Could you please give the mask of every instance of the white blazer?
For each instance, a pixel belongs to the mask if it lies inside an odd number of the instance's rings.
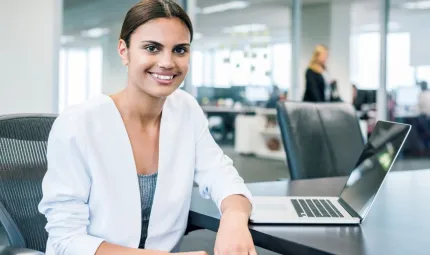
[[[122,118],[110,96],[102,95],[85,103],[68,109],[58,117],[53,126],[48,141],[48,169],[43,181],[43,198],[39,205],[39,211],[47,217],[46,229],[49,234],[46,255],[94,255],[102,240],[123,246],[137,248],[139,244],[141,233],[141,205],[138,178],[131,145]],[[242,194],[252,202],[251,194],[229,159],[214,141],[208,129],[206,117],[195,99],[184,91],[178,90],[167,98],[163,110],[160,131],[158,176],[145,248],[166,251],[176,250],[185,232],[194,180],[199,186],[200,194],[205,198],[211,198],[219,208],[223,199],[232,194]]]

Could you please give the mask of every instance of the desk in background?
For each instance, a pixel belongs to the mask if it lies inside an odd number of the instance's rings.
[[[316,226],[294,225],[250,225],[251,234],[257,246],[282,254],[362,254],[375,255],[388,254],[392,255],[417,254],[429,254],[430,230],[430,204],[427,200],[430,196],[430,170],[393,172],[389,174],[366,219],[360,226]],[[253,195],[276,196],[298,195],[307,196],[338,196],[346,181],[346,177],[337,177],[307,180],[284,181],[247,184]],[[192,199],[189,223],[195,227],[217,231],[220,217],[219,212],[212,201],[201,198],[196,187]]]

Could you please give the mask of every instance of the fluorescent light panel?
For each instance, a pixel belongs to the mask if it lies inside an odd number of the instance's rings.
[[[228,33],[241,33],[258,32],[267,30],[267,26],[264,24],[243,24],[245,25],[240,25],[229,27],[223,29],[223,32]]]
[[[380,25],[379,24],[371,23],[372,24],[367,24],[362,26],[361,29],[365,31],[378,31],[380,27]],[[391,30],[396,30],[400,29],[400,24],[396,22],[389,22],[388,25],[388,29]]]
[[[85,37],[94,38],[98,38],[103,36],[109,34],[110,30],[107,28],[94,28],[84,31],[81,32],[81,36]]]
[[[61,44],[65,44],[70,43],[75,41],[75,37],[74,36],[62,35],[60,38],[60,42]]]
[[[430,9],[430,1],[416,1],[412,2],[408,2],[404,4],[403,5],[404,8],[409,9]]]
[[[236,9],[243,9],[249,6],[249,3],[245,1],[232,1],[230,2],[224,3],[206,7],[202,8],[201,11],[202,14],[209,14],[219,12]]]

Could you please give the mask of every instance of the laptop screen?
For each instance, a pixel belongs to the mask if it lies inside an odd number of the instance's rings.
[[[357,213],[364,219],[376,195],[400,150],[408,134],[410,129],[409,125],[379,121],[376,125],[361,155],[344,188],[341,193],[340,197]]]

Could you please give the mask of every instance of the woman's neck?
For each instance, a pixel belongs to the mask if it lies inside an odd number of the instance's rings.
[[[158,125],[161,115],[165,99],[166,98],[159,98],[153,97],[142,91],[134,88],[132,86],[128,86],[124,90],[112,96],[112,98],[115,102],[122,116],[125,120],[138,121],[144,127],[148,127]]]
[[[319,73],[323,73],[325,70],[325,65],[320,63],[315,62],[315,63],[310,66],[310,70],[311,69],[315,72]]]

